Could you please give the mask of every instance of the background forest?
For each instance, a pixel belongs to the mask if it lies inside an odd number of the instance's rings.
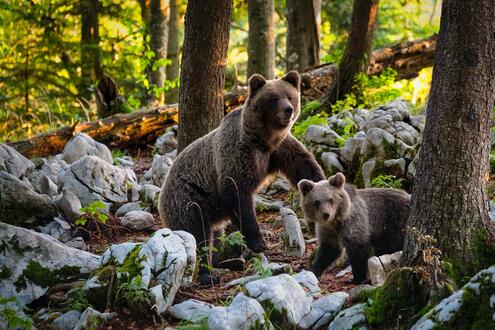
[[[127,101],[126,111],[131,111],[157,103],[177,103],[178,97],[179,75],[186,1],[173,0],[162,15],[150,15],[150,7],[159,5],[161,1],[141,1],[83,0],[79,1],[51,0],[7,0],[0,3],[0,142],[27,137],[78,121],[88,121],[96,118],[96,108],[94,100],[94,87],[103,73],[110,75],[116,82]],[[372,49],[431,36],[438,31],[441,3],[436,0],[384,0],[379,2],[379,11]],[[319,56],[314,64],[338,63],[343,54],[350,25],[353,0],[329,1],[323,0],[321,4],[319,25]],[[394,81],[392,72],[380,80],[363,83],[371,91],[363,102],[365,107],[371,107],[400,96],[411,102],[420,110],[425,102],[431,77],[431,69],[424,69],[414,80]],[[235,0],[228,51],[225,88],[229,90],[237,81],[243,85],[247,80],[248,46],[248,1]],[[288,11],[291,1],[275,0],[274,5],[274,72],[278,77],[287,70],[286,50]],[[310,13],[300,13],[301,19]]]

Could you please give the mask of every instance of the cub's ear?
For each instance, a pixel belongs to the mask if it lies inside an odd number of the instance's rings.
[[[265,85],[267,81],[266,80],[264,77],[258,74],[253,74],[249,79],[248,83],[249,87],[249,95],[251,96],[255,95],[257,91]]]
[[[333,186],[337,188],[341,188],[344,186],[345,182],[345,176],[340,172],[338,172],[338,173],[330,177],[329,178],[328,180],[331,186]]]
[[[291,84],[298,90],[300,89],[300,76],[298,72],[296,71],[290,71],[282,77],[282,80],[289,82]]]
[[[306,179],[304,179],[298,182],[298,188],[302,196],[304,196],[308,193],[313,189],[315,185],[314,182],[311,181]]]

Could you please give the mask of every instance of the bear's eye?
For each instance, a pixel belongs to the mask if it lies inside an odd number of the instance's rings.
[[[329,199],[328,201],[330,205],[333,205],[334,204],[334,200],[333,199]]]
[[[315,207],[318,208],[320,205],[320,200],[319,202],[318,200],[314,202]]]
[[[292,97],[290,95],[287,97],[289,101],[292,101]]]

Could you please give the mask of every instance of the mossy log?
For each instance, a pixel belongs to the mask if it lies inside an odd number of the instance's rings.
[[[96,121],[80,123],[51,132],[39,135],[29,139],[8,143],[8,144],[27,157],[44,157],[61,152],[65,144],[71,137],[80,132],[84,132],[96,140],[112,147],[123,148],[135,145],[141,145],[154,142],[168,127],[178,123],[178,105],[170,105],[148,110],[135,112],[128,114],[119,114]],[[390,67],[398,72],[398,79],[415,77],[422,68],[432,66],[436,47],[436,35],[428,38],[399,44],[377,50],[373,54],[367,74],[373,75],[380,74],[384,68]],[[337,76],[337,67],[333,64],[327,64],[308,70],[302,74],[302,96],[310,99],[321,98]],[[247,97],[247,88],[243,86],[235,86],[232,91],[224,95],[224,109],[225,113],[241,105]]]

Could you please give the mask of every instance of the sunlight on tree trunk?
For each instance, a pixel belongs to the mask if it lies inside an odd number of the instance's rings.
[[[319,64],[320,16],[320,0],[287,0],[286,4],[287,10],[287,33],[286,56],[286,71],[295,70],[303,72],[310,67]]]
[[[183,51],[181,65],[181,82],[179,100],[179,111],[178,152],[182,151],[189,144],[214,129],[220,124],[223,114],[223,95],[225,75],[225,67],[227,59],[227,51],[229,40],[229,31],[233,6],[232,1],[218,0],[213,0],[206,2],[199,0],[189,0],[187,7],[185,19],[185,30]]]
[[[354,0],[351,27],[346,47],[341,61],[339,65],[339,78],[335,85],[329,88],[329,92],[324,98],[327,105],[333,104],[338,100],[343,99],[345,95],[351,92],[355,82],[355,78],[358,73],[366,73],[370,61],[374,31],[378,13],[378,8],[379,0]]]
[[[274,0],[248,0],[248,16],[249,26],[248,49],[248,61],[247,78],[256,73],[263,75],[266,79],[274,79],[274,73],[275,36],[274,29]]]

